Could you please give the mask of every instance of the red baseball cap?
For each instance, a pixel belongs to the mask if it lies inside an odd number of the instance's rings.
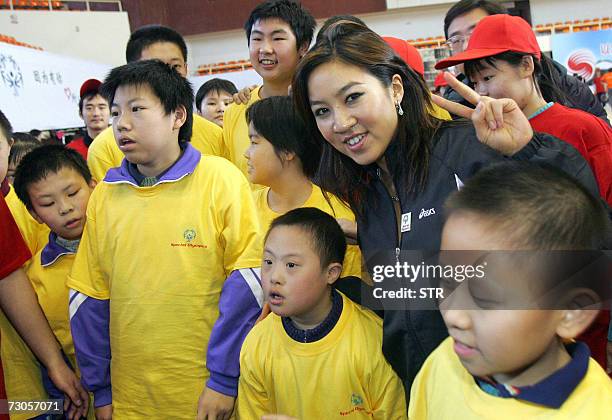
[[[444,72],[439,72],[436,77],[434,81],[434,87],[439,87],[448,86],[448,84],[445,78],[444,77]]]
[[[526,21],[519,17],[503,14],[494,15],[488,16],[479,21],[469,39],[468,45],[465,51],[438,62],[435,66],[436,69],[442,69],[469,61],[494,56],[501,53],[511,51],[515,52],[533,54],[539,59],[541,58],[541,52],[534,33],[532,29]]]
[[[409,67],[424,77],[424,64],[421,56],[417,49],[405,40],[393,37],[382,37],[401,59],[403,59]]]
[[[102,83],[100,80],[94,79],[88,79],[81,85],[80,90],[80,95],[81,99],[86,93],[93,91],[97,92],[99,88]]]

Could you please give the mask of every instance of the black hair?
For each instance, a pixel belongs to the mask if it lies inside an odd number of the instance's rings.
[[[367,26],[365,22],[359,18],[352,15],[337,15],[329,18],[325,21],[319,30],[317,34],[316,41],[314,42],[318,42],[323,35],[325,35],[329,27],[333,24],[337,22],[350,22],[358,24],[363,26],[367,28]]]
[[[256,102],[247,109],[246,114],[247,123],[252,123],[256,131],[264,138],[271,143],[277,156],[281,159],[281,152],[295,153],[300,160],[304,174],[309,178],[314,177],[318,164],[319,151],[312,147],[311,143],[306,140],[306,128],[302,119],[295,111],[292,99],[287,96],[273,96]]]
[[[265,238],[266,242],[270,233],[274,228],[282,226],[293,226],[298,227],[309,234],[312,246],[320,258],[322,269],[333,263],[337,263],[342,264],[345,256],[347,246],[344,234],[338,223],[333,217],[319,209],[310,207],[305,207],[292,210],[272,221]]]
[[[13,164],[16,168],[20,162],[26,154],[42,145],[36,138],[27,133],[14,133],[13,138],[14,142],[11,148],[9,156],[9,165]]]
[[[9,143],[10,144],[13,134],[13,129],[9,121],[3,112],[0,109],[0,129],[2,133]]]
[[[604,248],[611,238],[611,227],[607,212],[600,199],[593,196],[576,180],[556,167],[528,162],[514,161],[493,165],[480,171],[465,184],[461,190],[452,194],[447,200],[445,206],[446,218],[458,213],[472,213],[490,220],[495,225],[495,230],[517,249],[560,250],[596,250]]]
[[[199,88],[197,92],[195,101],[197,110],[201,112],[201,103],[208,93],[213,91],[218,93],[224,91],[232,95],[238,92],[237,88],[231,81],[223,79],[218,78],[214,78],[207,81]]]
[[[179,132],[179,143],[189,142],[191,140],[193,120],[193,92],[190,82],[179,74],[176,70],[159,60],[142,60],[129,63],[112,69],[99,90],[111,106],[113,102],[116,90],[121,86],[148,86],[157,97],[163,106],[167,115],[182,106],[186,109],[186,120]]]
[[[85,160],[77,151],[67,148],[62,145],[43,145],[31,151],[25,155],[17,167],[13,186],[18,197],[29,210],[33,207],[29,196],[28,189],[29,186],[43,179],[52,173],[56,173],[65,168],[69,168],[74,170],[82,176],[85,181],[89,184],[92,178],[90,171]]]
[[[246,33],[247,41],[250,46],[250,37],[252,28],[255,23],[261,20],[272,19],[280,19],[289,25],[296,39],[296,47],[298,50],[304,46],[308,47],[313,38],[316,22],[310,12],[301,6],[299,2],[291,0],[271,0],[260,4],[253,9],[247,21],[244,26]]]
[[[552,61],[543,55],[540,60],[532,54],[509,51],[481,59],[464,62],[464,69],[465,73],[468,77],[473,78],[474,74],[482,71],[485,67],[485,63],[497,69],[496,61],[505,61],[515,68],[519,65],[525,56],[532,56],[534,64],[534,71],[532,77],[536,87],[546,102],[557,102],[563,104],[567,104],[567,98],[564,92],[558,87],[561,83],[558,73],[553,67]]]
[[[155,43],[166,42],[174,44],[181,50],[185,64],[187,61],[187,47],[183,38],[178,32],[171,28],[156,24],[150,25],[142,26],[131,34],[126,47],[126,61],[129,63],[140,60],[143,50]]]
[[[445,38],[448,38],[448,29],[453,20],[459,16],[476,9],[482,9],[490,15],[503,14],[507,14],[508,12],[506,8],[499,3],[487,0],[461,0],[453,5],[447,12],[444,21],[444,30]]]
[[[80,116],[81,115],[82,117],[83,111],[83,105],[85,101],[95,97],[96,96],[100,94],[98,90],[91,90],[86,92],[85,92],[83,96],[80,98],[78,106]]]

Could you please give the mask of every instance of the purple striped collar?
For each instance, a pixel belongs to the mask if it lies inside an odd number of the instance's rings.
[[[47,244],[41,252],[41,264],[44,268],[56,262],[61,256],[74,254],[74,252],[65,248],[57,243],[57,235],[52,232],[49,235],[49,240]]]

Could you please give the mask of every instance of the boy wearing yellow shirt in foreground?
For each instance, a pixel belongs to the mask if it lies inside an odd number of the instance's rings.
[[[112,69],[100,89],[109,100],[113,130],[119,147],[126,157],[119,168],[110,169],[92,195],[87,212],[87,225],[67,284],[75,293],[70,304],[71,324],[77,358],[87,389],[93,392],[97,418],[164,419],[225,418],[232,413],[238,382],[239,350],[244,338],[262,311],[257,304],[246,309],[240,298],[258,301],[257,280],[245,287],[251,295],[236,295],[232,286],[250,281],[261,260],[261,236],[249,185],[237,168],[223,158],[202,154],[190,145],[193,101],[193,92],[188,81],[172,68],[158,60],[143,60]]]
[[[26,155],[20,163],[15,174],[14,186],[17,195],[37,222],[48,226],[51,231],[48,238],[48,242],[41,251],[34,255],[26,272],[36,293],[39,303],[48,322],[72,368],[77,370],[74,347],[70,330],[68,310],[69,292],[65,282],[74,261],[86,220],[86,211],[89,198],[95,185],[85,161],[76,151],[58,145],[48,145],[37,148]],[[29,386],[31,393],[40,386],[40,372],[34,376],[37,380],[27,385],[32,379],[32,375],[25,375],[29,371],[34,371],[38,369],[37,363],[28,357],[29,353],[16,355],[17,360],[5,360],[11,367],[11,371],[18,366],[29,369],[20,373],[16,379],[7,374],[7,389],[15,381],[21,384],[17,387]],[[46,370],[42,369],[43,384],[50,398],[62,398],[62,394],[48,379]],[[93,411],[89,414],[93,419]]]
[[[258,101],[248,108],[246,118],[248,124],[250,144],[244,155],[247,161],[248,175],[250,182],[267,187],[253,191],[261,228],[266,231],[273,219],[293,209],[300,207],[315,207],[339,219],[345,219],[355,224],[355,216],[348,206],[334,195],[324,192],[316,185],[311,182],[317,168],[319,156],[316,147],[306,138],[306,128],[300,117],[294,111],[292,100],[287,96],[275,96]],[[357,245],[349,245],[343,263],[344,268],[341,277],[352,276],[361,278],[361,253]]]
[[[240,374],[237,413],[239,419],[258,419],[267,414],[282,414],[301,419],[369,418],[382,419],[406,419],[406,409],[403,385],[382,354],[382,320],[372,312],[361,307],[333,289],[333,285],[340,275],[346,249],[346,242],[341,228],[333,218],[320,210],[312,208],[300,208],[291,211],[273,221],[266,237],[262,267],[262,282],[264,294],[272,313],[254,327],[245,340],[240,357]]]
[[[524,162],[515,162],[492,167],[481,171],[446,202],[447,220],[443,230],[441,248],[445,262],[480,266],[485,276],[443,280],[444,298],[440,306],[450,336],[426,360],[412,386],[410,399],[409,418],[415,420],[476,419],[607,419],[612,411],[612,382],[597,362],[591,358],[587,344],[571,341],[588,327],[596,316],[599,302],[610,298],[610,263],[599,250],[611,239],[610,221],[600,201],[565,173]],[[599,274],[593,268],[603,263],[604,275]]]

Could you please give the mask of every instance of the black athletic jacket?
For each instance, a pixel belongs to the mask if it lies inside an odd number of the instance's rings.
[[[359,244],[371,274],[374,264],[380,264],[382,253],[387,261],[395,261],[395,249],[439,251],[443,224],[443,203],[449,195],[483,167],[509,159],[479,142],[471,122],[450,122],[440,128],[434,139],[428,179],[424,191],[411,198],[401,180],[394,177],[394,183],[398,196],[402,214],[411,212],[411,229],[401,235],[401,240],[398,245],[398,226],[392,197],[380,178],[377,164],[370,165],[367,170],[372,173],[370,189],[362,216],[357,216]],[[383,351],[387,359],[403,381],[408,400],[411,385],[425,358],[449,335],[438,310],[409,310],[407,305],[404,310],[385,310],[384,316]],[[549,135],[538,133],[524,148],[511,158],[514,159],[548,163],[560,168],[577,179],[595,195],[599,195],[597,184],[587,163],[574,147]],[[398,166],[404,164],[392,142],[384,154],[391,174],[396,173]]]

